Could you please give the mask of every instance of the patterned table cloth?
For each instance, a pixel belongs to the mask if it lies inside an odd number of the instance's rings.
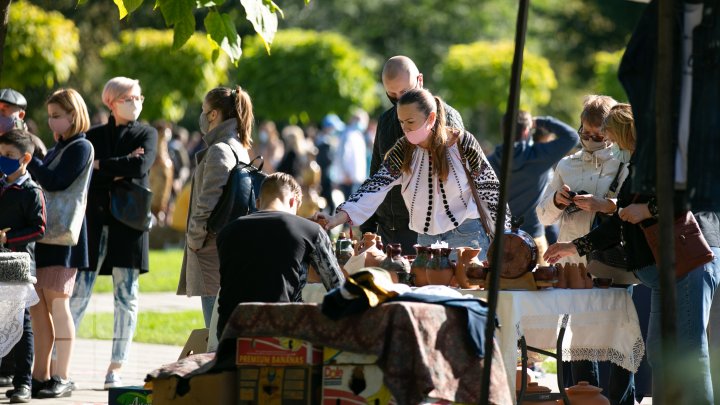
[[[8,354],[22,336],[23,329],[24,309],[38,303],[39,298],[32,283],[28,282],[0,282],[0,359]]]

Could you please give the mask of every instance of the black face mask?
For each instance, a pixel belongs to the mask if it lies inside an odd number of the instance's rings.
[[[386,93],[386,95],[389,101],[395,106],[397,105],[398,99],[396,98],[391,97],[390,95]]]

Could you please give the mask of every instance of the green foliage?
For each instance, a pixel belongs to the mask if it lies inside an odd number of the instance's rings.
[[[618,79],[618,68],[624,51],[620,50],[612,53],[603,51],[597,52],[594,56],[594,87],[598,94],[602,94],[611,96],[617,100],[628,100],[625,91]]]
[[[166,312],[153,312],[141,311],[138,315],[138,319],[136,333],[133,339],[134,342],[182,346],[186,341],[191,330],[204,328],[204,321],[200,308],[196,311]],[[113,313],[89,313],[84,317],[77,334],[78,338],[109,340],[113,339]]]
[[[513,57],[514,43],[505,41],[494,43],[482,41],[465,45],[455,45],[450,48],[447,56],[440,64],[438,70],[438,83],[449,103],[460,110],[471,111],[480,111],[489,115],[489,122],[499,122],[499,118],[504,112],[507,106],[511,66]],[[520,105],[522,109],[533,111],[549,103],[552,90],[557,87],[557,81],[547,59],[525,50],[521,83],[522,87]]]
[[[236,75],[238,81],[251,95],[257,116],[268,119],[296,122],[318,121],[330,111],[342,115],[347,114],[354,105],[371,111],[379,104],[379,95],[375,90],[377,81],[376,74],[378,66],[376,62],[342,36],[336,33],[307,31],[291,29],[278,32],[271,56],[266,53],[263,42],[255,38],[245,42],[243,58],[239,64]]]
[[[133,31],[125,31],[121,33],[119,41],[113,42],[104,47],[101,52],[106,68],[107,77],[124,76],[139,79],[145,98],[142,116],[146,120],[165,119],[174,122],[182,118],[189,103],[201,103],[206,92],[226,80],[227,58],[221,57],[212,62],[212,46],[204,36],[194,34],[181,49],[174,50],[173,31],[163,31],[147,29]]]
[[[150,250],[149,263],[150,271],[146,274],[140,276],[139,281],[140,292],[175,292],[177,288],[183,256],[183,249],[169,249],[165,250]],[[113,289],[112,277],[104,277],[102,276],[97,278],[93,291],[95,293],[112,293]]]
[[[77,57],[79,50],[79,32],[74,23],[57,12],[47,11],[23,1],[19,1],[10,7],[8,29],[4,50],[4,55],[3,85],[10,85],[17,90],[23,90],[29,87],[36,87],[49,89],[66,82],[77,68]]]

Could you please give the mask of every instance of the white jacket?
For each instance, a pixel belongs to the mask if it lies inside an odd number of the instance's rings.
[[[601,198],[605,198],[621,163],[614,153],[614,148],[609,147],[592,153],[582,150],[561,160],[558,164],[551,182],[546,189],[536,210],[540,222],[544,225],[550,225],[559,220],[559,231],[558,242],[568,242],[587,234],[591,229],[595,213],[582,210],[569,214],[554,205],[554,194],[565,184],[569,186],[572,191],[578,192],[583,191]],[[586,258],[575,255],[561,259],[559,263],[587,263]],[[620,181],[624,180],[621,175]]]

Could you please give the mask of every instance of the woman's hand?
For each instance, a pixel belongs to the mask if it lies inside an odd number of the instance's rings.
[[[632,224],[636,224],[642,221],[653,217],[649,210],[647,203],[635,203],[621,209],[619,213],[619,217],[624,221],[626,221]]]
[[[605,213],[614,212],[615,206],[610,200],[602,198],[597,197],[591,194],[583,194],[581,195],[576,195],[573,199],[573,201],[579,209],[593,213],[596,212],[601,212]]]
[[[544,260],[551,264],[555,263],[559,260],[564,257],[570,256],[578,254],[576,246],[571,242],[559,242],[549,246],[547,250],[543,256]]]
[[[348,222],[349,218],[348,214],[341,210],[339,213],[334,216],[319,212],[317,212],[309,219],[321,225],[324,229],[329,230],[337,226]]]
[[[566,184],[562,184],[564,185],[558,190],[556,192],[554,196],[554,203],[558,208],[563,209],[572,203],[572,200],[569,193],[571,189]]]
[[[100,169],[99,164],[99,160],[94,160],[93,163],[93,168],[94,170],[98,170]]]
[[[0,230],[0,245],[5,244],[7,241],[7,232],[10,231],[10,228],[7,228]]]

